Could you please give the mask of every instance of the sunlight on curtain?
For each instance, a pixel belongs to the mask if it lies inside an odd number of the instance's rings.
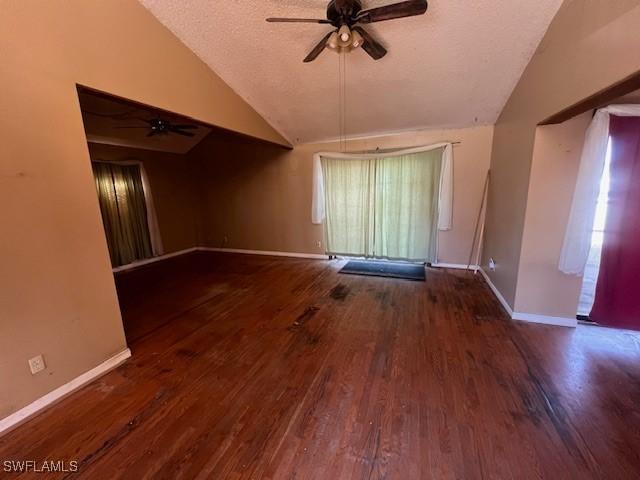
[[[332,255],[343,255],[370,256],[373,251],[373,213],[374,199],[372,192],[374,177],[374,159],[358,159],[350,160],[323,158],[322,165],[325,182],[325,192],[326,210],[331,213],[327,216],[325,226],[325,242]]]
[[[374,257],[423,261],[436,261],[438,195],[439,191],[442,150],[437,150],[415,154],[384,158],[376,160],[374,243]]]
[[[581,292],[578,307],[578,315],[588,316],[593,306],[603,244],[607,213],[609,201],[610,177],[611,149],[611,140],[609,140],[607,150],[605,164],[600,184],[600,189],[596,207],[596,211],[591,240],[591,246],[584,272]]]
[[[438,205],[443,148],[430,151],[379,158],[329,158],[323,156],[321,160],[322,168],[326,216],[325,225],[325,239],[328,253],[332,255],[345,255],[432,262],[436,260]]]
[[[92,165],[103,223],[113,267],[124,265],[140,259],[148,258],[153,255],[147,217],[144,190],[139,165],[119,165],[94,161]]]

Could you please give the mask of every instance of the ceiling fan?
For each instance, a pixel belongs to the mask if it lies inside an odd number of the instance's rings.
[[[147,123],[147,126],[117,126],[114,128],[125,129],[150,129],[147,137],[166,135],[173,133],[189,137],[195,136],[195,134],[185,130],[193,130],[199,127],[195,125],[185,124],[175,124],[167,120],[159,118],[146,119],[138,118],[137,120],[143,121]]]
[[[305,64],[315,60],[325,48],[337,51],[361,47],[375,60],[379,60],[386,55],[387,50],[364,29],[357,24],[365,24],[425,14],[428,7],[427,0],[409,0],[389,5],[363,10],[361,0],[331,0],[327,6],[327,19],[284,18],[266,18],[267,22],[298,23],[308,23],[329,24],[336,28],[322,39],[304,60]]]

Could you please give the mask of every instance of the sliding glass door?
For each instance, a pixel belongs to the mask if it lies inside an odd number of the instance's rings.
[[[442,148],[430,151],[382,158],[344,159],[322,157],[322,170],[324,181],[326,218],[325,223],[325,240],[329,254],[420,261],[436,261],[438,202],[442,161]]]

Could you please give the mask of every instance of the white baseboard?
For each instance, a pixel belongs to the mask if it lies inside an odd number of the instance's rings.
[[[182,255],[198,251],[204,251],[228,253],[233,253],[257,255],[302,258],[328,260],[328,255],[304,253],[285,252],[277,251],[248,250],[244,249],[220,248],[204,247],[193,247],[188,249],[182,250],[164,255],[138,261],[112,269],[113,273],[122,272]]]
[[[113,269],[113,273],[121,272],[157,262],[161,261],[178,256],[194,252],[199,250],[198,246],[188,249],[182,250],[167,254],[138,261],[133,262],[133,263],[114,268]]]
[[[65,384],[59,387],[10,415],[0,420],[0,436],[16,427],[44,409],[59,401],[63,398],[99,377],[116,368],[131,356],[131,352],[128,348],[123,351],[113,356],[94,368],[84,373]]]
[[[465,264],[443,263],[434,263],[431,267],[438,268],[444,268],[470,270],[477,271],[480,269],[479,265],[472,265],[468,266]]]
[[[242,249],[223,248],[201,247],[197,250],[227,253],[233,253],[257,255],[271,256],[288,257],[296,258],[319,259],[327,260],[329,255],[317,254],[275,251],[250,250]]]
[[[577,319],[566,318],[518,312],[514,312],[513,310],[493,283],[483,268],[481,266],[479,270],[492,291],[503,307],[508,313],[511,319],[520,321],[566,327],[577,327],[578,324]]]
[[[572,318],[559,317],[525,313],[521,312],[514,312],[512,316],[514,320],[529,322],[542,324],[575,328],[579,324],[576,318],[570,319]]]
[[[480,266],[479,270],[482,275],[492,291],[505,310],[506,310],[510,317],[513,318],[513,310],[509,304],[497,288],[493,283],[488,275],[484,269]]]

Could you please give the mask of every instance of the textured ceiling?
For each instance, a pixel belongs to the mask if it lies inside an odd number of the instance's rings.
[[[422,16],[378,23],[365,27],[387,47],[389,54],[380,61],[374,61],[359,49],[347,55],[347,134],[351,136],[434,127],[459,127],[494,123],[563,0],[430,0],[428,13]],[[327,50],[313,63],[303,64],[302,59],[331,27],[315,24],[271,24],[264,21],[267,16],[283,16],[324,18],[327,0],[140,0],[153,14],[202,59],[269,122],[293,143],[332,139],[338,137],[338,55]],[[362,0],[365,9],[396,1]]]

